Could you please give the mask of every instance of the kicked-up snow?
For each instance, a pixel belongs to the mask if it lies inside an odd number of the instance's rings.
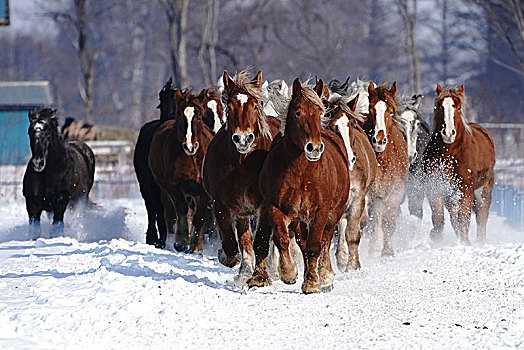
[[[146,213],[141,199],[105,200],[83,214],[66,212],[64,237],[48,238],[49,220],[43,215],[42,238],[29,237],[25,204],[20,201],[0,201],[0,349],[77,349],[81,348],[134,349],[152,348],[165,349],[408,349],[461,349],[524,348],[524,233],[515,231],[506,225],[503,218],[491,216],[488,225],[488,243],[480,246],[473,241],[472,246],[458,245],[448,223],[444,242],[434,246],[427,237],[431,228],[428,207],[422,222],[401,213],[395,241],[396,257],[371,261],[368,257],[366,238],[361,245],[362,270],[342,274],[337,269],[333,292],[314,295],[303,295],[300,291],[301,279],[294,285],[286,285],[279,281],[267,288],[247,290],[236,284],[234,278],[238,268],[231,270],[219,264],[216,255],[217,243],[208,243],[203,255],[188,255],[167,250],[159,250],[144,244]]]

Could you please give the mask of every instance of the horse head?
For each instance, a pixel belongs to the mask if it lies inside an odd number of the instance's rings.
[[[56,109],[45,108],[38,110],[29,110],[29,117],[30,125],[28,131],[30,139],[30,146],[32,154],[30,164],[35,172],[42,172],[46,166],[50,146],[54,138],[59,138],[58,127],[58,122],[55,116],[56,112]]]
[[[289,137],[292,143],[304,151],[306,158],[310,161],[319,161],[324,150],[324,144],[321,137],[322,121],[325,111],[325,107],[322,98],[324,91],[324,85],[321,79],[318,81],[314,89],[303,87],[297,77],[293,83],[293,91],[286,118],[284,137]]]
[[[260,70],[253,80],[249,80],[247,72],[241,72],[231,79],[226,71],[224,71],[223,78],[224,89],[222,99],[226,116],[227,130],[230,137],[238,152],[242,154],[247,154],[255,148],[257,137],[271,137],[268,125],[260,103],[264,100],[260,89],[261,83],[261,72]]]
[[[172,86],[172,78],[170,78],[165,84],[159,93],[159,100],[160,102],[157,108],[160,109],[161,114],[160,119],[163,121],[173,118],[177,113],[175,100],[174,99],[175,90]]]
[[[357,159],[353,150],[355,145],[355,129],[360,128],[360,123],[364,123],[364,118],[356,113],[355,110],[358,100],[358,94],[352,101],[346,101],[349,99],[343,97],[336,99],[330,101],[329,110],[329,114],[330,118],[329,123],[329,128],[339,134],[342,138],[345,145],[349,160],[348,165],[349,171],[352,171],[355,163]]]
[[[217,87],[212,87],[206,88],[201,91],[198,97],[204,109],[203,121],[209,128],[215,135],[222,126],[223,122],[221,118],[223,114],[223,108],[221,104],[221,90]]]
[[[416,159],[418,155],[417,146],[420,133],[424,123],[418,112],[418,108],[424,95],[418,95],[414,95],[410,101],[401,104],[398,115],[400,123],[402,127],[407,146],[407,150],[410,164]]]
[[[444,90],[437,82],[434,110],[434,131],[438,132],[438,128],[440,127],[440,134],[444,143],[450,144],[454,142],[461,131],[465,130],[471,133],[470,129],[466,121],[464,111],[465,103],[464,84],[458,89],[451,88]]]
[[[368,87],[369,99],[369,115],[364,124],[364,127],[370,139],[373,149],[377,152],[383,152],[386,148],[388,142],[388,138],[395,120],[398,106],[395,97],[397,89],[395,81],[389,90],[383,84],[375,88],[374,82],[370,82]]]
[[[184,92],[177,90],[175,93],[175,99],[177,108],[180,113],[175,119],[175,123],[176,133],[178,141],[182,143],[182,147],[187,156],[191,156],[195,155],[200,145],[199,138],[202,133],[204,112],[205,108],[202,104],[198,96],[193,95],[189,90]]]

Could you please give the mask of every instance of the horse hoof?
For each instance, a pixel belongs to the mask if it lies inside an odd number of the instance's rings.
[[[334,287],[333,283],[329,283],[331,284],[321,286],[321,291],[322,293],[326,293],[331,292],[334,288]]]
[[[384,257],[394,257],[394,252],[391,250],[383,250],[381,256]]]
[[[190,253],[190,246],[188,245],[183,245],[176,242],[174,244],[174,249],[178,252],[184,252],[186,254]]]
[[[360,262],[357,260],[353,260],[355,261],[351,261],[349,265],[347,266],[346,271],[357,270],[361,268]]]
[[[349,270],[349,267],[346,262],[341,262],[337,261],[337,266],[339,271],[343,272],[347,270],[348,268]]]
[[[154,243],[155,248],[162,249],[164,249],[166,244],[164,243],[166,242],[158,242]]]
[[[263,287],[270,286],[271,282],[268,276],[267,275],[265,276],[261,274],[256,274],[251,277],[247,282],[248,288]]]
[[[221,264],[227,267],[232,268],[238,263],[238,258],[239,254],[236,255],[232,257],[227,256],[225,252],[221,249],[219,249],[218,252],[218,259]]]
[[[290,285],[291,285],[296,283],[296,279],[292,280],[288,280],[284,278],[281,276],[280,275],[280,280],[284,283]]]
[[[309,294],[320,293],[321,291],[320,285],[317,283],[313,283],[306,280],[303,284],[301,289],[304,294]]]

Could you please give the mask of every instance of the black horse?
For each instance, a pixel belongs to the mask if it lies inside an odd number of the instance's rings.
[[[30,110],[29,115],[30,126],[28,130],[32,155],[26,170],[23,181],[23,194],[26,199],[26,207],[28,212],[31,234],[40,236],[40,218],[42,211],[53,212],[53,225],[51,231],[52,235],[62,235],[64,213],[69,203],[74,204],[81,202],[87,203],[89,194],[94,181],[95,159],[93,152],[85,143],[78,141],[64,141],[59,131],[58,122],[55,116],[56,110],[48,108],[37,110]]]
[[[151,121],[143,125],[141,129],[135,146],[133,163],[140,189],[141,194],[144,200],[148,216],[148,226],[146,234],[146,243],[164,249],[167,235],[167,230],[164,215],[164,208],[161,201],[160,189],[156,183],[149,167],[149,155],[151,143],[154,135],[161,124],[169,119],[173,119],[176,113],[176,105],[174,97],[175,89],[172,88],[172,79],[169,79],[165,84],[159,93],[160,104],[156,107],[160,109],[160,119]]]

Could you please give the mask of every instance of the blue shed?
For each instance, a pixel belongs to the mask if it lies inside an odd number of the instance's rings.
[[[29,126],[28,113],[30,109],[38,107],[49,107],[53,104],[48,81],[29,81],[25,82],[0,82],[0,164],[17,165],[26,164],[29,158],[30,154],[29,140],[27,132]]]

